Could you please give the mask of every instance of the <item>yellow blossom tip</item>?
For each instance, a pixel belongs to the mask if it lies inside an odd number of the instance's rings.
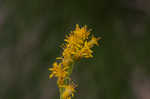
[[[53,74],[51,74],[50,73],[49,78],[52,78],[53,76]]]
[[[60,60],[64,58],[61,57],[57,57],[56,59]]]
[[[79,30],[80,29],[79,24],[76,24],[76,30]]]
[[[62,95],[64,99],[66,99],[70,98],[71,99],[72,96],[73,98],[75,90],[75,86],[72,84],[69,85],[66,85],[64,86],[65,90],[63,93],[63,95]]]
[[[48,68],[49,71],[52,71],[54,69],[52,68]]]

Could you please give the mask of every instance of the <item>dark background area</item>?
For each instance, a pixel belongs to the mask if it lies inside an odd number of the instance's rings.
[[[0,0],[0,99],[59,99],[59,92],[56,83],[56,79],[48,79],[49,72],[47,68],[51,67],[56,57],[60,56],[62,50],[60,46],[64,41],[65,35],[74,29],[75,24],[86,25],[93,30],[92,33],[103,39],[99,42],[100,46],[94,48],[94,58],[90,59],[84,59],[75,65],[72,77],[78,85],[77,91],[75,95],[75,99],[150,99],[150,44],[150,0]]]

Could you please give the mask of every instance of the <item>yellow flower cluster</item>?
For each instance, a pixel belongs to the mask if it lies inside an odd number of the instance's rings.
[[[65,85],[64,87],[65,89],[62,95],[63,98],[66,99],[72,99],[70,98],[74,96],[75,89],[75,85],[71,84],[69,85]]]
[[[61,61],[57,62],[55,62],[53,63],[53,67],[48,69],[52,72],[51,73],[49,76],[50,78],[55,77],[57,77],[58,78],[57,83],[59,88],[64,90],[63,91],[61,94],[62,94],[62,99],[71,99],[71,95],[73,98],[75,90],[75,85],[68,83],[69,78],[70,80],[70,75],[72,71],[73,65],[75,62],[82,58],[91,58],[93,57],[92,53],[94,52],[90,49],[95,45],[98,45],[98,40],[101,38],[97,38],[93,36],[91,36],[90,37],[91,30],[88,30],[86,25],[81,28],[80,28],[78,24],[77,23],[75,30],[70,32],[70,34],[66,36],[65,43],[63,46],[63,51],[61,57],[57,57],[56,59]],[[89,38],[91,37],[91,39]]]

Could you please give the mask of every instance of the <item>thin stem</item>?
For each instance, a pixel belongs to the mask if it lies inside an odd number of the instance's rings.
[[[63,93],[63,88],[60,88],[60,99],[63,99],[63,95],[62,97]]]
[[[66,90],[62,87],[59,88],[60,94],[60,99],[64,99],[63,96],[63,92]],[[69,70],[68,68],[68,74],[69,72],[68,77],[71,75],[73,68],[74,64],[72,63],[70,66]],[[64,81],[64,85],[68,85],[68,84],[70,81],[70,79],[66,78]]]

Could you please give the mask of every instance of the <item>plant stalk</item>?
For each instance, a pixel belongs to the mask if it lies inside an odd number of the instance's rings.
[[[60,94],[60,99],[64,99],[63,94],[63,92],[66,90],[63,88],[59,88]],[[68,70],[68,78],[71,74],[73,69],[73,64],[74,66],[73,62],[70,66],[70,68]],[[71,81],[68,81],[71,79],[66,78],[64,81],[64,85],[69,85],[67,84]]]

